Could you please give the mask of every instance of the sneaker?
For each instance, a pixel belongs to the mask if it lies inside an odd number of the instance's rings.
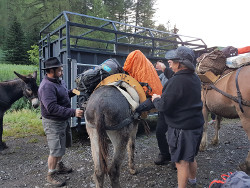
[[[66,183],[66,182],[57,176],[56,171],[54,172],[48,172],[47,177],[47,182],[57,187],[61,187],[65,185]]]
[[[73,171],[72,168],[68,168],[62,163],[64,162],[59,162],[58,164],[57,162],[56,170],[57,168],[57,173],[60,174],[64,174],[71,173]]]
[[[203,188],[203,186],[197,183],[193,184],[191,184],[188,180],[187,187],[188,188]]]
[[[216,120],[210,120],[208,123],[208,125],[212,125],[215,124]]]
[[[156,165],[164,165],[168,164],[171,160],[170,158],[165,156],[161,154],[159,154],[158,157],[154,162]]]

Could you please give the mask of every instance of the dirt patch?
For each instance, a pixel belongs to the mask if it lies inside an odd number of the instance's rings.
[[[0,154],[0,187],[4,188],[25,187],[34,188],[51,187],[45,180],[47,171],[47,161],[48,149],[45,137],[36,136],[17,139],[8,138],[6,142],[9,148]],[[218,178],[223,173],[236,171],[239,163],[243,162],[247,155],[249,145],[247,137],[238,120],[223,120],[220,135],[220,144],[216,146],[209,145],[207,151],[199,153],[197,157],[198,167],[198,172],[197,179],[204,187],[208,188],[209,184],[213,179]],[[135,160],[138,173],[135,175],[130,175],[128,171],[127,160],[124,161],[121,172],[121,186],[125,188],[145,188],[149,187],[162,188],[173,188],[177,186],[176,171],[167,166],[158,166],[154,165],[153,161],[156,157],[158,153],[157,143],[156,141],[155,132],[152,132],[149,137],[143,134],[139,134],[136,141],[136,149]],[[72,148],[68,150],[64,158],[65,163],[74,169],[73,173],[64,176],[67,180],[67,187],[84,187],[88,188],[95,187],[94,181],[92,179],[93,169],[93,165],[89,140],[85,139],[83,143],[75,141]],[[209,127],[209,140],[211,140],[211,135],[213,131],[212,127]],[[105,187],[110,187],[108,179],[106,177]]]

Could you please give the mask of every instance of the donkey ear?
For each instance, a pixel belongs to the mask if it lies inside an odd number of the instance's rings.
[[[37,71],[34,71],[33,73],[33,77],[36,81],[37,77]]]
[[[28,79],[24,76],[14,71],[15,74],[26,83],[28,82]]]

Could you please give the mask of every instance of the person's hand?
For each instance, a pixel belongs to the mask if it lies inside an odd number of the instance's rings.
[[[159,61],[157,61],[155,66],[157,70],[158,69],[161,70],[163,73],[166,68],[165,64]]]
[[[153,102],[155,98],[161,98],[161,96],[156,94],[153,94],[152,96],[152,100]]]
[[[75,114],[75,116],[81,118],[83,115],[84,111],[79,109],[76,109]]]

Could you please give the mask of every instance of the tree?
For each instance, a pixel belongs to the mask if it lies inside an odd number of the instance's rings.
[[[28,60],[26,43],[25,42],[25,38],[24,33],[22,29],[21,24],[18,22],[16,17],[14,16],[15,17],[11,18],[11,24],[6,35],[6,39],[4,45],[4,49],[5,61],[7,61],[13,64],[27,64]]]
[[[136,26],[146,27],[149,28],[153,28],[154,26],[154,24],[153,17],[155,13],[155,9],[153,8],[155,1],[156,0],[137,0],[137,1],[134,5],[133,12],[134,10],[134,22]]]

